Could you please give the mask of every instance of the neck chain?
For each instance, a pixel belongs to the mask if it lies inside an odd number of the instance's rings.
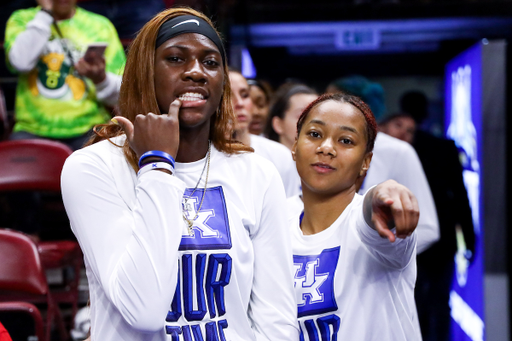
[[[183,213],[183,218],[187,224],[188,231],[190,236],[194,235],[192,227],[195,220],[197,218],[203,203],[207,187],[210,166],[211,146],[211,140],[209,143],[207,154],[207,159],[197,183],[191,194],[187,197],[184,197],[184,207],[188,212],[188,201],[192,196],[198,188],[206,167],[207,170],[206,173],[205,185],[200,204],[196,211],[195,215],[192,219],[188,219],[185,213]]]

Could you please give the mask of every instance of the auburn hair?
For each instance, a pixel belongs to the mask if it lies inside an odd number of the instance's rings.
[[[343,103],[349,103],[358,109],[364,117],[366,122],[366,134],[367,140],[366,151],[367,153],[373,151],[374,146],[377,133],[377,126],[375,118],[369,106],[362,100],[358,97],[347,93],[342,92],[333,94],[329,93],[322,95],[310,104],[303,112],[299,118],[297,124],[297,138],[308,115],[314,107],[323,102],[330,100],[337,101]]]
[[[133,122],[138,114],[146,114],[150,112],[157,114],[161,113],[156,98],[154,79],[155,48],[157,36],[160,28],[166,21],[182,15],[194,15],[208,22],[220,37],[211,20],[203,14],[190,8],[171,8],[161,12],[151,19],[139,32],[129,47],[119,97],[118,107],[121,115]],[[233,154],[245,151],[253,151],[253,149],[232,139],[233,122],[237,120],[233,110],[231,100],[231,89],[229,79],[227,60],[223,60],[224,78],[223,93],[220,104],[215,114],[211,116],[210,137],[213,144],[218,150],[228,154]],[[103,140],[118,136],[124,133],[119,125],[109,123],[95,126],[93,135],[86,145],[90,145]],[[134,170],[138,170],[138,157],[130,147],[127,139],[122,147],[126,158]]]

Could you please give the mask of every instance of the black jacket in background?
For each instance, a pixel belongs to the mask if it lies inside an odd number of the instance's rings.
[[[466,189],[463,182],[462,167],[459,161],[458,149],[452,140],[437,137],[422,131],[417,131],[413,145],[420,159],[432,192],[437,211],[440,229],[440,240],[417,257],[418,265],[435,271],[436,264],[449,262],[453,262],[457,247],[455,226],[460,223],[466,244],[466,248],[474,254],[475,244],[472,216]]]

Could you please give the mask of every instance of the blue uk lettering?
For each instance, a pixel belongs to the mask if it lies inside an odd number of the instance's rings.
[[[190,235],[188,229],[183,231],[182,238],[180,245],[179,250],[203,250],[230,249],[232,245],[231,240],[228,215],[227,214],[226,203],[222,187],[217,187],[202,189],[186,189],[183,201],[183,211],[187,219],[193,220],[192,231]]]
[[[206,254],[198,254],[196,257],[195,276],[193,275],[192,256],[193,255],[187,254],[182,255],[183,278],[183,291],[185,318],[189,321],[201,321],[206,313],[206,306],[204,290],[203,288],[205,268],[206,264]],[[193,288],[194,276],[195,278],[196,293],[197,303],[197,310],[194,310]]]
[[[297,298],[298,305],[304,306],[306,303],[306,297],[310,297],[309,298],[310,303],[324,302],[324,294],[320,292],[319,287],[328,279],[328,274],[321,274],[317,273],[317,269],[319,265],[319,259],[314,260],[306,263],[305,268],[305,274],[302,276],[295,276],[295,286],[302,288]],[[296,272],[297,274],[302,270],[303,264],[295,264]]]
[[[210,322],[205,324],[205,328],[204,337],[200,325],[184,326],[166,326],[166,331],[171,337],[171,341],[179,341],[181,335],[183,341],[226,341],[224,331],[228,326],[228,322],[224,319],[217,322]]]
[[[223,316],[226,312],[225,304],[224,287],[228,285],[230,280],[232,265],[232,258],[227,254],[216,254],[218,255],[211,254],[208,269],[206,284],[206,291],[208,299],[208,306],[210,313],[210,318],[214,318],[216,315],[216,311],[215,307],[217,307],[218,313],[219,316]],[[221,268],[219,280],[216,280],[219,271],[219,265]]]
[[[305,337],[304,330],[306,331],[307,339],[309,341],[338,341],[337,337],[340,327],[340,318],[333,314],[327,316],[321,317],[316,319],[316,324],[314,319],[310,319],[303,321],[299,321],[300,333],[300,341],[305,341]]]
[[[177,322],[183,316],[187,322],[202,321],[208,312],[210,320],[226,314],[225,297],[224,289],[230,281],[232,266],[232,258],[227,254],[208,254],[201,253],[194,256],[190,254],[183,254],[178,268],[179,274],[175,294],[166,318],[166,322]],[[177,326],[166,326],[167,333],[171,335],[173,340],[179,340],[180,334],[184,341],[225,341],[224,330],[228,325],[226,320],[205,323],[205,340],[199,324],[181,327]]]
[[[298,309],[298,317],[320,314],[338,310],[336,302],[334,290],[334,278],[339,256],[340,246],[335,248],[323,250],[320,255],[309,255],[305,256],[299,255],[294,255],[294,266],[295,270],[294,283]]]

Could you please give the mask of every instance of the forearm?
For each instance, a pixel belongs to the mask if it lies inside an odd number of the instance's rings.
[[[53,19],[51,15],[43,11],[39,11],[36,15],[33,20],[28,23],[25,31],[19,34],[16,38],[8,54],[9,62],[13,68],[20,72],[30,72],[37,64],[37,62],[43,50],[51,35],[51,26]]]
[[[139,331],[152,332],[162,328],[162,320],[169,308],[177,281],[178,249],[182,233],[181,200],[185,186],[179,179],[161,172],[148,172],[140,177],[134,190],[130,189],[132,179],[129,174],[124,174],[122,169],[115,171],[115,179],[111,170],[99,161],[82,154],[70,156],[64,167],[62,177],[62,189],[64,202],[73,230],[79,242],[93,274],[97,278],[110,301],[114,304],[128,324]],[[134,200],[127,200],[126,194],[133,191]],[[116,184],[119,180],[126,188],[121,189],[122,195]]]
[[[121,84],[122,76],[112,74],[114,73],[107,72],[106,77],[104,81],[96,85],[96,96],[99,101],[107,105],[111,106],[115,106],[118,101],[120,88]]]

